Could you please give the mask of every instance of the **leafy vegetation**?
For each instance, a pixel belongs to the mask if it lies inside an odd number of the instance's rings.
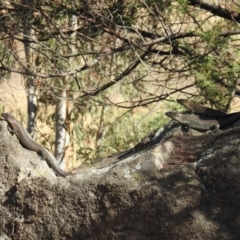
[[[59,1],[34,1],[17,0],[13,1],[1,1],[0,6],[1,15],[0,22],[0,75],[2,80],[9,79],[11,71],[24,75],[28,96],[36,96],[38,119],[44,123],[48,120],[49,126],[54,130],[54,107],[59,99],[65,98],[65,112],[64,127],[72,139],[66,145],[74,159],[73,165],[78,165],[78,159],[89,160],[97,158],[132,147],[145,135],[166,122],[163,112],[170,108],[166,101],[172,101],[178,98],[194,98],[223,110],[228,110],[238,88],[239,70],[239,6],[230,1],[213,1],[207,5],[204,1],[166,0],[159,1],[151,0],[137,2],[131,1],[99,1]],[[48,140],[51,146],[55,139],[50,132],[42,137],[42,141]],[[33,92],[28,91],[33,86]]]

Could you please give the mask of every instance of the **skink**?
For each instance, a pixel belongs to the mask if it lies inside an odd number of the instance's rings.
[[[53,169],[56,174],[62,177],[65,177],[72,174],[61,169],[55,164],[56,159],[42,146],[32,139],[28,133],[24,128],[22,125],[15,117],[8,113],[2,113],[2,117],[7,121],[11,128],[10,131],[15,134],[18,138],[21,144],[28,149],[34,151],[42,157],[48,163],[49,167]]]

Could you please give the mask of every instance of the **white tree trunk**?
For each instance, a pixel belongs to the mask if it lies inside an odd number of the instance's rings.
[[[35,121],[37,109],[36,87],[35,86],[34,81],[34,77],[30,76],[25,76],[24,78],[26,87],[27,89],[27,99],[28,117],[28,121],[27,130],[31,136],[35,139],[36,138]],[[31,45],[30,41],[33,37],[34,39],[34,34],[35,34],[33,29],[31,26],[31,16],[30,11],[28,15],[26,12],[26,16],[23,21],[23,25],[24,27],[23,32],[24,46],[25,56],[26,62],[25,67],[28,72],[30,72],[33,70],[35,61],[34,60],[33,52],[30,45]],[[28,0],[23,0],[22,3],[26,5],[30,5],[32,1],[28,2]]]
[[[66,92],[64,89],[62,92],[61,98],[58,98],[56,101],[55,123],[56,134],[55,141],[55,156],[57,157],[58,161],[58,165],[62,164],[61,165],[62,168],[66,168],[66,164],[64,160],[64,152],[65,148],[68,144],[69,140],[69,135],[66,128],[65,124],[67,115],[66,112]]]
[[[58,160],[58,165],[62,168],[66,169],[67,162],[68,160],[65,153],[65,150],[68,145],[70,137],[70,136],[67,130],[66,123],[68,121],[67,116],[67,111],[71,111],[68,108],[66,103],[67,93],[65,90],[63,90],[61,96],[61,97],[56,100],[56,111],[55,116],[56,124],[55,151],[55,155]],[[77,18],[74,14],[69,17],[69,27],[73,30],[77,28]],[[68,89],[67,88],[69,82],[70,82],[68,78],[70,77],[66,77],[62,79],[62,89]],[[76,50],[74,45],[71,45],[72,54],[76,51]],[[72,64],[72,59],[70,58],[69,62],[69,66],[73,67]],[[72,36],[73,38],[75,34],[73,31]],[[74,4],[73,2],[72,0],[72,4]]]

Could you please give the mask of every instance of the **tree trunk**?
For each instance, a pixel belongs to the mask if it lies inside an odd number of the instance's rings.
[[[64,89],[62,92],[61,98],[57,99],[56,103],[55,120],[56,125],[55,126],[56,131],[55,144],[55,156],[57,157],[58,161],[58,163],[57,164],[64,168],[66,167],[64,160],[64,152],[65,148],[68,144],[69,140],[69,135],[66,129],[65,122],[66,124],[66,110],[67,112],[66,105],[66,92]]]
[[[70,136],[69,132],[66,130],[70,130],[66,126],[66,122],[70,122],[70,119],[66,119],[71,116],[69,115],[70,110],[70,106],[66,104],[67,92],[66,90],[62,90],[62,92],[61,97],[56,100],[56,110],[55,114],[56,124],[55,132],[56,130],[55,145],[55,155],[58,159],[58,163],[61,167],[66,168],[68,160],[68,157],[66,158],[69,154],[65,154],[65,149],[68,144]],[[69,18],[69,28],[73,30],[77,29],[77,18],[78,17],[73,14],[71,14]],[[69,83],[70,82],[71,82],[70,78],[73,76],[63,77],[61,83],[61,87],[64,89],[68,89]],[[70,48],[72,53],[76,52],[75,46],[71,44]],[[73,69],[73,59],[69,58],[69,67],[70,65]],[[71,33],[71,38],[75,38],[75,33]],[[74,5],[74,1],[72,1],[72,6]]]
[[[25,81],[27,90],[27,98],[28,118],[27,131],[32,137],[32,138],[36,139],[35,120],[37,111],[37,107],[36,88],[34,83],[34,79],[35,78],[30,75],[28,76],[24,76]],[[26,63],[26,71],[30,73],[34,69],[34,65],[33,64],[35,63],[34,58],[34,54],[30,45],[30,41],[35,38],[34,37],[34,31],[31,26],[31,11],[29,10],[30,11],[24,13],[25,15],[23,18],[23,27],[24,25],[23,31],[24,47]],[[22,4],[31,6],[31,1],[26,0],[22,0]],[[28,8],[31,9],[31,7]]]

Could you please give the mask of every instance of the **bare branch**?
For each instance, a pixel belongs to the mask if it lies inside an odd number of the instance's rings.
[[[240,22],[240,14],[237,12],[232,11],[225,9],[220,6],[215,5],[203,0],[189,0],[188,3],[189,5],[198,6],[202,9],[206,10],[212,13],[217,16],[224,18],[224,19],[233,20],[237,22]]]
[[[113,80],[105,84],[101,87],[96,90],[92,91],[93,92],[88,92],[80,97],[84,97],[88,95],[93,96],[97,95],[98,93],[103,91],[112,86],[121,80],[126,76],[130,74],[132,71],[133,70],[139,65],[150,52],[150,46],[135,62],[130,65],[118,76]]]

